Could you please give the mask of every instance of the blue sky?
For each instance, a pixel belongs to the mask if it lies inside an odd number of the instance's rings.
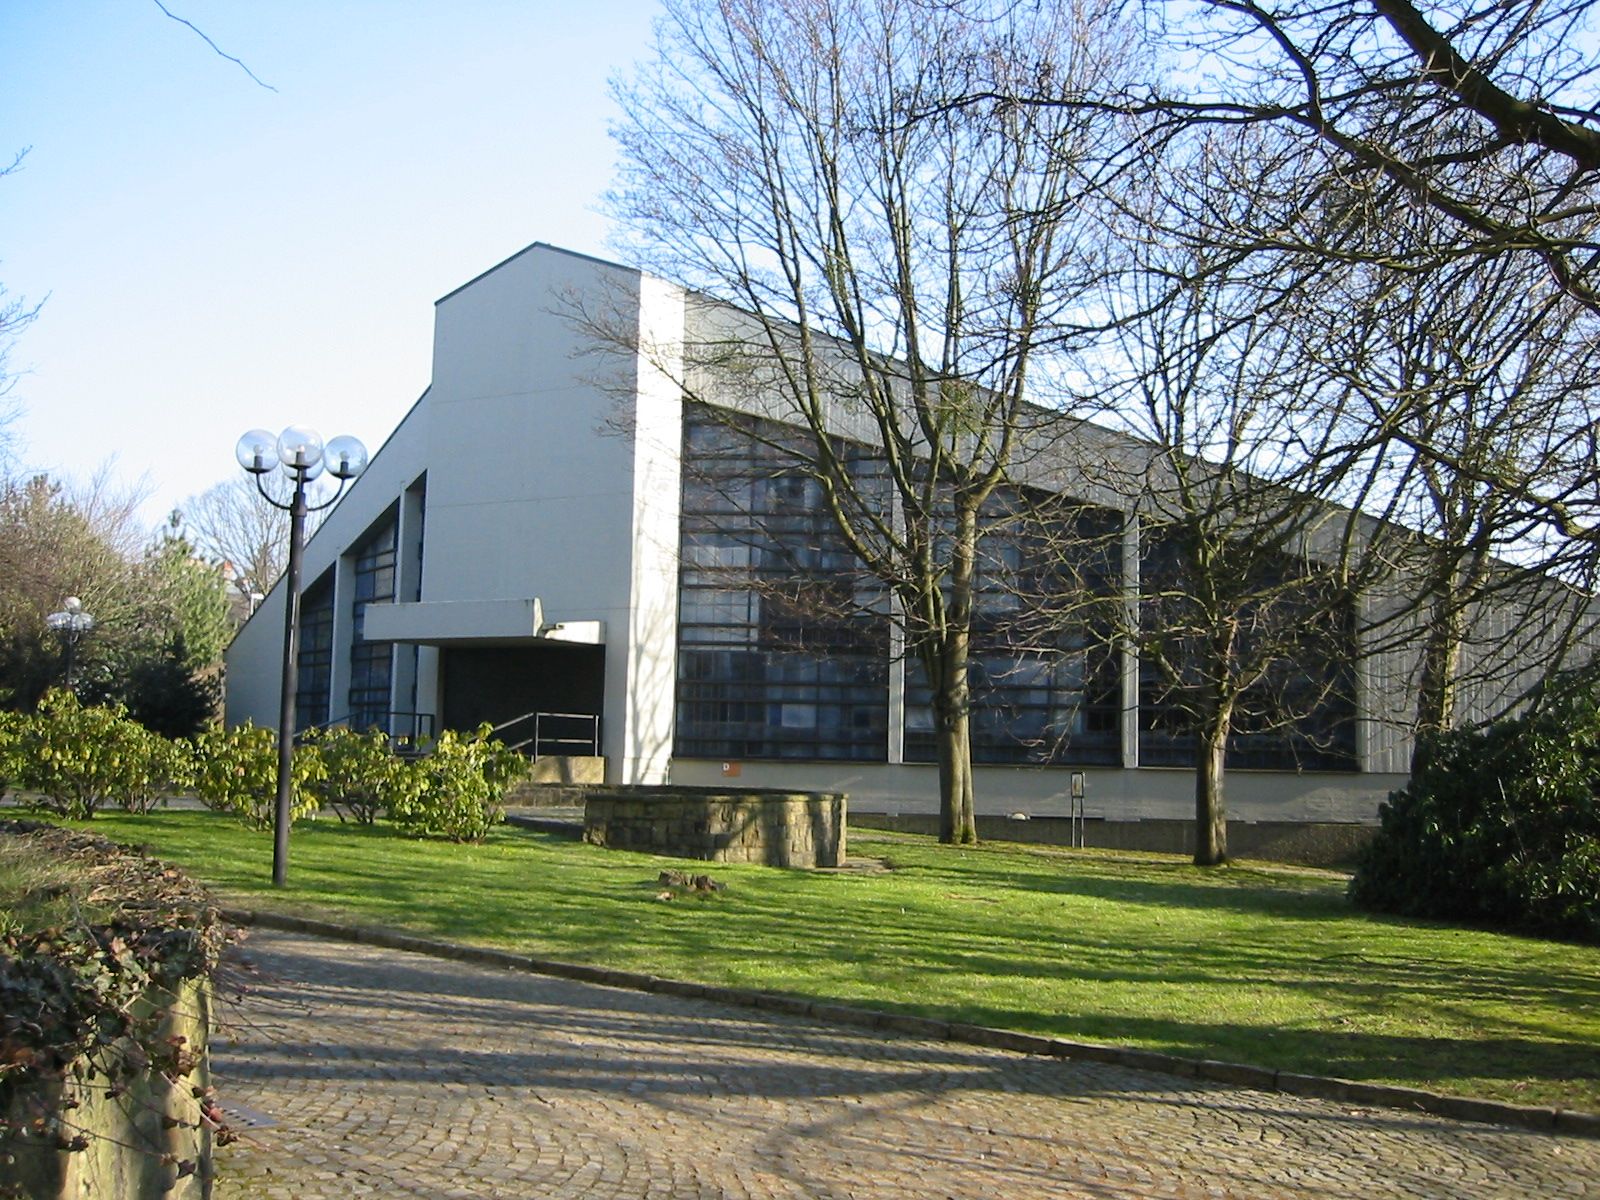
[[[147,0],[5,0],[0,9],[0,154],[32,147],[21,170],[0,182],[0,280],[12,295],[46,303],[12,352],[21,464],[82,480],[113,457],[116,478],[150,488],[143,515],[154,524],[177,503],[234,472],[233,445],[246,428],[308,423],[327,436],[351,432],[375,450],[429,382],[433,300],[534,240],[606,255],[608,224],[596,209],[612,175],[607,77],[645,56],[654,0],[458,0],[450,4],[405,0],[166,0],[169,10],[192,21],[277,91],[266,90]]]

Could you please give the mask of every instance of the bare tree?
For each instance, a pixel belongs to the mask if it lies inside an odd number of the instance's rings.
[[[1568,665],[1570,651],[1581,651],[1597,617],[1585,597],[1593,592],[1597,565],[1592,530],[1600,526],[1600,460],[1595,433],[1600,399],[1600,318],[1532,259],[1507,255],[1445,263],[1425,276],[1364,264],[1345,265],[1301,321],[1302,342],[1327,384],[1353,397],[1352,410],[1371,432],[1375,473],[1381,482],[1368,499],[1381,500],[1390,523],[1377,531],[1395,571],[1394,583],[1363,636],[1369,654],[1410,651],[1418,662],[1408,690],[1415,699],[1410,726],[1417,745],[1466,718],[1490,720],[1526,698],[1547,675]],[[1396,240],[1408,220],[1394,214],[1384,236]],[[1409,219],[1432,223],[1437,217],[1425,211]]]
[[[265,596],[280,577],[287,562],[289,523],[285,512],[261,495],[253,478],[240,475],[215,484],[204,492],[185,500],[177,509],[178,531],[191,542],[198,553],[230,571],[232,584],[244,598]],[[318,527],[322,514],[314,512],[308,520],[308,535]]]
[[[1178,61],[1180,86],[1155,85],[1122,96],[1111,107],[1139,116],[1149,145],[1191,137],[1197,128],[1231,133],[1272,128],[1317,169],[1302,176],[1306,189],[1269,198],[1254,216],[1224,229],[1197,207],[1182,208],[1181,220],[1200,222],[1235,247],[1331,253],[1426,272],[1453,260],[1514,255],[1535,260],[1561,288],[1591,308],[1600,308],[1595,281],[1600,244],[1600,77],[1584,37],[1594,0],[1460,1],[1419,8],[1403,0],[1377,0],[1369,6],[1346,0],[1314,7],[1243,0],[1206,0],[1168,23],[1164,6],[1150,9],[1159,47]],[[1429,238],[1410,237],[1404,246],[1340,246],[1324,241],[1327,229],[1307,226],[1328,205],[1390,215],[1425,208],[1435,217]]]
[[[974,841],[969,669],[975,579],[990,500],[1017,459],[1045,439],[1050,417],[1026,401],[1043,346],[1069,341],[1099,270],[1086,206],[1104,123],[1076,110],[1029,107],[1005,98],[1050,85],[1074,94],[1102,86],[1126,67],[1118,48],[1127,44],[1108,5],[991,6],[976,20],[933,0],[668,0],[653,64],[618,92],[625,118],[616,131],[625,166],[611,209],[633,232],[632,258],[699,293],[680,381],[693,399],[748,408],[805,434],[771,441],[811,481],[849,552],[888,597],[907,650],[928,680],[936,715],[942,839]],[[930,112],[941,97],[982,89],[995,98],[979,106]]]
[[[0,285],[0,471],[8,474],[14,455],[12,429],[20,411],[10,395],[16,380],[8,362],[9,353],[17,336],[38,314],[38,306],[30,306],[22,299],[9,298],[5,288]]]
[[[265,90],[277,92],[277,88],[259,78],[241,59],[222,50],[214,40],[202,29],[186,18],[169,10],[161,0],[151,0],[161,13],[173,21],[186,27],[203,40],[217,56],[238,66],[252,81]]]
[[[1083,461],[1083,472],[1126,503],[1138,525],[1138,601],[1113,609],[1118,634],[1139,656],[1140,763],[1194,766],[1197,864],[1214,865],[1227,860],[1225,780],[1229,761],[1292,769],[1354,763],[1354,681],[1356,597],[1384,573],[1381,561],[1369,554],[1371,524],[1358,504],[1333,505],[1330,496],[1361,500],[1371,479],[1364,424],[1349,419],[1350,399],[1324,387],[1315,362],[1301,351],[1302,307],[1324,282],[1325,266],[1309,255],[1243,265],[1216,248],[1153,236],[1166,214],[1160,180],[1206,202],[1220,218],[1255,201],[1248,179],[1270,159],[1270,144],[1247,149],[1212,147],[1182,170],[1169,160],[1151,159],[1146,211],[1124,222],[1129,261],[1112,300],[1123,308],[1108,344],[1100,347],[1102,419],[1132,435],[1119,453]]]
[[[1196,794],[1202,859],[1217,858],[1225,716],[1255,687],[1293,677],[1283,664],[1305,656],[1292,638],[1269,636],[1261,585],[1293,584],[1283,627],[1338,631],[1333,609],[1367,590],[1385,590],[1379,625],[1362,630],[1361,653],[1421,649],[1414,726],[1423,732],[1460,716],[1454,699],[1471,674],[1511,697],[1523,694],[1529,647],[1551,668],[1576,638],[1588,604],[1561,581],[1592,588],[1599,513],[1591,391],[1600,219],[1595,69],[1567,40],[1590,4],[1439,6],[1425,16],[1406,4],[1291,6],[1212,0],[1165,27],[1152,6],[1157,46],[1175,54],[1176,71],[1117,96],[1038,93],[1034,101],[1134,119],[1127,164],[1140,180],[1121,219],[1130,257],[1114,297],[1119,319],[1108,361],[1120,380],[1105,416],[1155,447],[1149,471],[1124,486],[1140,495],[1140,520],[1175,559],[1158,621],[1125,622],[1148,667],[1155,662],[1200,739]],[[1507,635],[1508,604],[1526,620],[1526,634]]]
[[[1291,174],[1265,173],[1274,187],[1254,189],[1257,204],[1224,220],[1181,195],[1168,195],[1167,234],[1214,247],[1231,264],[1277,255],[1310,256],[1357,276],[1369,294],[1408,289],[1475,293],[1496,288],[1497,272],[1514,271],[1553,316],[1500,324],[1510,353],[1542,354],[1552,327],[1582,340],[1593,328],[1565,313],[1567,303],[1600,315],[1600,76],[1581,35],[1595,13],[1593,2],[1448,3],[1423,11],[1396,0],[1364,8],[1345,1],[1318,9],[1218,0],[1198,9],[1201,19],[1166,37],[1203,70],[1212,88],[1181,96],[1169,87],[1125,102],[1154,146],[1273,135],[1296,164]],[[1600,547],[1592,507],[1567,474],[1552,482],[1504,456],[1462,457],[1450,443],[1412,437],[1407,447],[1445,475],[1469,477],[1519,511],[1542,510],[1542,522],[1567,540]]]
[[[17,338],[38,316],[40,305],[28,303],[25,299],[10,296],[4,286],[0,284],[0,473],[8,478],[13,456],[12,427],[18,415],[18,409],[10,395],[17,378],[9,363],[9,355]],[[16,171],[24,160],[28,150],[16,152],[10,163],[0,168],[0,180]]]
[[[1378,621],[1362,638],[1369,654],[1420,648],[1411,731],[1422,737],[1469,716],[1486,720],[1527,695],[1582,642],[1600,549],[1600,466],[1596,453],[1595,355],[1600,323],[1600,77],[1579,33],[1594,14],[1593,3],[1444,4],[1422,10],[1399,0],[1311,8],[1223,0],[1201,6],[1201,20],[1168,37],[1205,63],[1214,90],[1179,96],[1168,88],[1136,105],[1148,136],[1163,147],[1222,141],[1281,146],[1278,162],[1259,174],[1251,209],[1216,211],[1192,196],[1169,195],[1167,232],[1208,247],[1227,273],[1267,269],[1263,263],[1311,259],[1326,268],[1297,320],[1300,350],[1316,383],[1301,401],[1307,409],[1337,395],[1369,457],[1363,492],[1345,498],[1391,520],[1383,530],[1396,574]],[[1504,702],[1464,711],[1459,699],[1493,692]]]

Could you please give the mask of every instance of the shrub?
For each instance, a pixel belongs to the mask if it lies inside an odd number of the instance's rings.
[[[193,784],[196,795],[208,808],[237,814],[255,829],[271,828],[275,811],[277,780],[277,732],[246,723],[232,728],[208,730],[193,739],[194,771]],[[315,813],[319,803],[312,790],[323,774],[321,758],[314,743],[296,747],[293,758],[291,805],[291,821]]]
[[[1381,831],[1362,854],[1350,886],[1351,899],[1361,907],[1380,911],[1520,926],[1600,941],[1600,696],[1591,675],[1568,677],[1553,685],[1531,716],[1499,722],[1482,731],[1456,731],[1430,741],[1408,785],[1381,807]]]
[[[4,796],[10,785],[15,773],[15,763],[14,754],[18,723],[22,718],[17,714],[8,710],[0,710],[0,797]]]
[[[527,769],[523,756],[489,737],[490,727],[484,724],[469,738],[448,730],[439,735],[428,756],[413,764],[421,783],[414,793],[398,797],[389,810],[396,824],[413,836],[432,836],[460,842],[481,840],[502,816],[500,805],[508,786]]]
[[[411,799],[424,783],[420,768],[393,752],[388,736],[380,730],[361,733],[341,726],[319,731],[307,744],[314,743],[321,758],[323,775],[311,785],[311,793],[321,803],[333,808],[343,820],[347,814],[358,823],[369,825],[391,808],[406,809]]]
[[[182,659],[182,638],[162,656],[137,662],[129,669],[122,693],[132,719],[149,729],[169,738],[185,738],[197,735],[215,723],[220,701],[221,681],[218,676],[191,669]]]
[[[148,812],[172,790],[189,784],[190,762],[183,748],[129,720],[121,705],[83,707],[72,692],[52,691],[42,700],[37,712],[14,721],[9,755],[17,788],[38,794],[36,805],[63,817],[86,820],[108,801],[130,812]]]

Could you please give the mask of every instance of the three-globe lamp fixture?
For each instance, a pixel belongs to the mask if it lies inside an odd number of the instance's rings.
[[[276,436],[263,429],[252,429],[240,438],[235,453],[240,466],[255,479],[257,490],[268,503],[290,513],[290,539],[286,573],[285,627],[278,734],[277,788],[274,815],[273,886],[286,886],[292,787],[292,756],[296,720],[297,652],[304,531],[307,514],[329,507],[338,500],[347,484],[361,474],[368,462],[367,448],[356,438],[344,434],[324,442],[316,430],[293,424]],[[312,505],[307,502],[306,485],[326,473],[339,481],[338,489],[325,501]],[[287,504],[277,499],[265,488],[264,478],[279,470],[293,483],[292,497]]]

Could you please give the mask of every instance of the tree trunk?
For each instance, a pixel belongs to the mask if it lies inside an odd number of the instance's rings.
[[[937,736],[940,791],[939,841],[948,844],[975,844],[977,840],[973,799],[968,718],[965,712],[939,715]]]
[[[1465,637],[1465,615],[1451,590],[1435,598],[1432,604],[1422,653],[1421,675],[1418,685],[1410,769],[1414,775],[1420,769],[1430,736],[1447,731],[1453,724],[1460,665]]]
[[[1226,747],[1231,724],[1232,703],[1224,702],[1200,724],[1195,778],[1196,826],[1195,865],[1216,866],[1227,861],[1226,809],[1224,792]]]
[[[936,653],[940,661],[935,694],[935,707],[938,726],[941,803],[940,839],[947,844],[973,844],[977,843],[970,737],[971,695],[969,685],[972,604],[978,541],[977,500],[958,501],[954,506],[950,559],[948,610]]]
[[[940,841],[949,844],[973,844],[977,843],[970,741],[970,694],[968,684],[968,636],[964,630],[947,634],[937,652],[938,672],[929,672],[934,680],[934,704],[936,720],[940,795]]]

